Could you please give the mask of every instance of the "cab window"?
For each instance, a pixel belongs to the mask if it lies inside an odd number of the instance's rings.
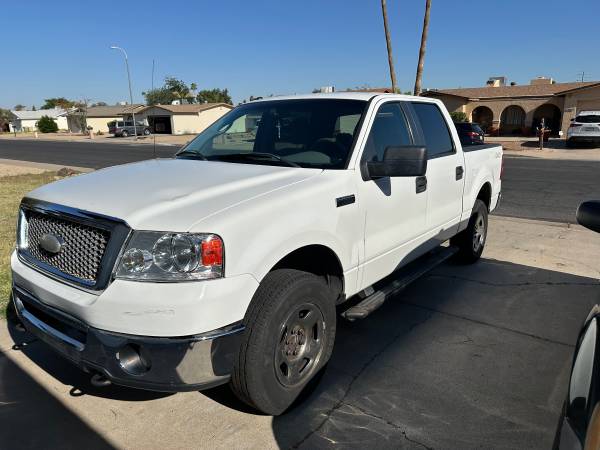
[[[454,153],[454,147],[452,138],[446,122],[438,106],[432,103],[417,102],[413,102],[412,105],[422,129],[429,159],[445,155]]]
[[[387,147],[394,146],[402,146],[411,145],[411,138],[405,116],[399,103],[391,102],[385,104],[380,107],[371,127],[363,155],[363,161],[370,161],[377,162],[383,161],[385,151]]]

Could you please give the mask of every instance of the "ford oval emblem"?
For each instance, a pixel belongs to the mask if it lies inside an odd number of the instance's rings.
[[[58,254],[61,250],[64,244],[64,240],[59,236],[50,233],[46,233],[40,238],[39,245],[42,249],[49,253],[54,254]]]

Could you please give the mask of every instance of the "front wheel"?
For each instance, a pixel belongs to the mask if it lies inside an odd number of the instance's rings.
[[[243,401],[263,412],[272,415],[279,415],[287,409],[330,358],[335,338],[336,322],[335,300],[324,280],[314,274],[292,269],[280,269],[269,273],[261,283],[249,307],[244,320],[245,332],[232,375],[231,386],[235,394]]]
[[[149,129],[144,129],[143,134],[146,136],[150,135],[151,133]]]
[[[474,263],[479,259],[484,249],[487,237],[488,223],[488,209],[484,202],[479,199],[476,199],[467,228],[450,240],[451,245],[458,247],[457,258],[466,263]]]
[[[129,136],[129,134],[125,129],[123,132],[122,130],[121,137],[125,137],[125,138]]]

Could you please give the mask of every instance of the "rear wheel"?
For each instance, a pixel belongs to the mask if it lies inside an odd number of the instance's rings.
[[[267,414],[278,415],[285,411],[330,358],[334,343],[336,323],[335,300],[323,279],[313,274],[293,269],[281,269],[269,273],[261,283],[248,309],[244,322],[246,329],[232,375],[231,386],[235,394],[243,401]]]
[[[144,128],[143,134],[146,136],[150,135],[150,130],[146,128],[145,130]]]
[[[467,228],[451,239],[450,243],[458,248],[457,258],[466,263],[474,263],[479,259],[484,249],[487,237],[488,223],[488,208],[482,200],[477,199],[473,208],[472,213]]]

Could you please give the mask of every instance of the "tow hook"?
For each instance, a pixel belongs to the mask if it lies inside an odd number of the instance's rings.
[[[102,374],[96,373],[91,378],[90,383],[95,387],[106,387],[112,384],[112,382]]]

